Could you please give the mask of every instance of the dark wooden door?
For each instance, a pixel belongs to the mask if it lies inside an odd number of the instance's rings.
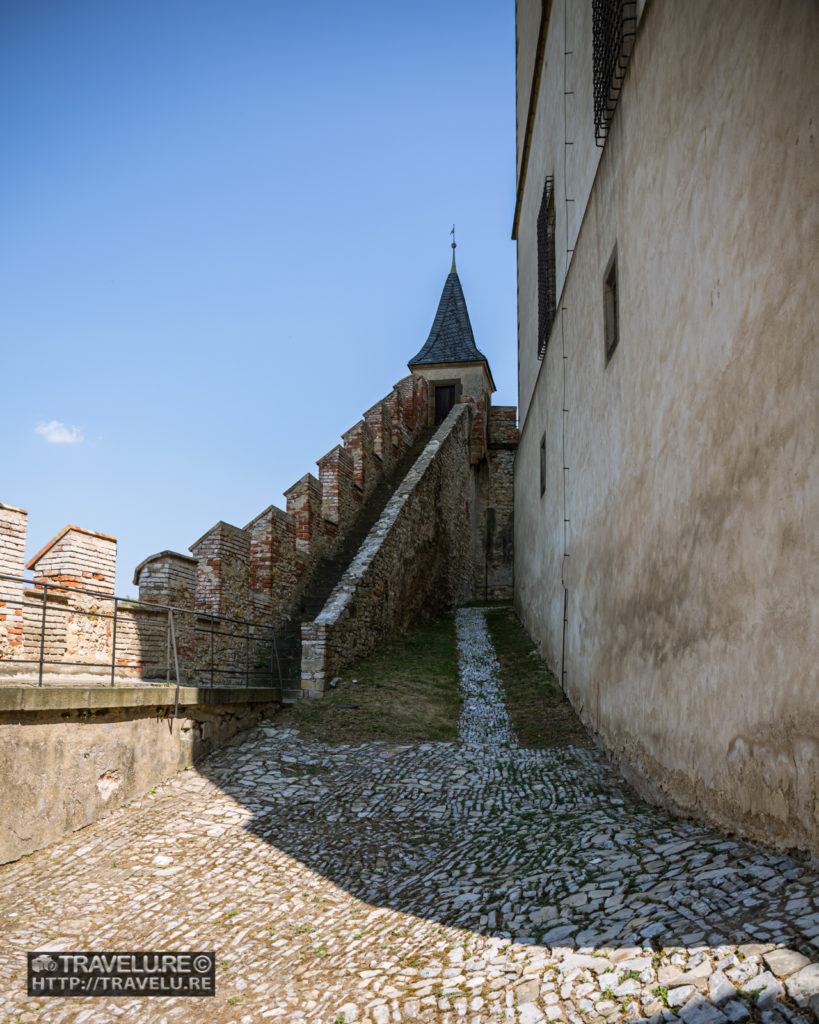
[[[442,386],[437,386],[435,390],[435,423],[440,424],[446,417],[455,404],[455,385],[446,385]]]

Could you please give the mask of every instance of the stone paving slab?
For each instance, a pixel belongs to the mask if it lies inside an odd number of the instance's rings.
[[[597,750],[519,750],[507,724],[485,723],[467,701],[458,743],[338,746],[302,741],[296,732],[270,721],[133,804],[48,848],[0,870],[0,1023],[99,1024],[127,1015],[147,1024],[212,1021],[218,1024],[254,1024],[258,1021],[395,1024],[400,1021],[587,1022],[647,1019],[695,1024],[798,1024],[811,1020],[810,1000],[819,986],[819,888],[817,874],[804,864],[652,809],[638,801]],[[217,996],[212,999],[155,998],[29,999],[25,996],[25,951],[44,950],[217,950]],[[458,612],[458,634],[465,658],[491,667],[471,697],[500,715],[480,608]]]

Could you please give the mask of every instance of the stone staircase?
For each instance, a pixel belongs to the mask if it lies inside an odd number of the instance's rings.
[[[394,493],[421,454],[437,428],[429,426],[420,433],[413,444],[394,464],[390,472],[379,481],[361,512],[335,552],[324,557],[320,560],[287,620],[276,633],[278,654],[282,677],[282,700],[286,702],[301,698],[301,627],[303,622],[312,622],[321,611],[330,595]]]

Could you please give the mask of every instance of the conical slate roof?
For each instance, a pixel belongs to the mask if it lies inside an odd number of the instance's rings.
[[[408,364],[409,368],[422,364],[457,363],[481,361],[487,362],[486,358],[476,347],[462,288],[456,271],[452,270],[447,277],[432,327],[426,343],[419,352]]]

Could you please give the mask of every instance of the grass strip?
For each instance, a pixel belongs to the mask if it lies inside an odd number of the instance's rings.
[[[558,680],[542,660],[511,606],[507,604],[486,609],[486,622],[497,655],[509,713],[520,744],[524,748],[545,749],[571,746],[592,747],[593,743],[568,700],[561,692]]]
[[[321,699],[301,700],[283,713],[285,723],[296,726],[303,737],[327,743],[358,743],[380,740],[399,744],[430,740],[453,741],[457,735],[457,722],[462,704],[458,684],[458,663],[453,614],[446,614],[392,640],[383,648],[346,669],[340,682]]]

